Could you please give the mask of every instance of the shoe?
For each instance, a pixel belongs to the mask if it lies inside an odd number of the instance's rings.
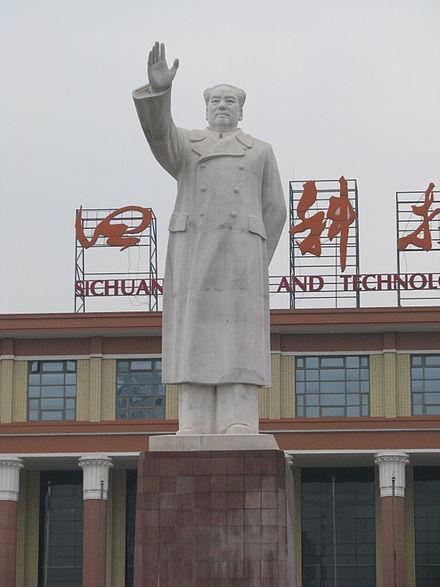
[[[191,427],[186,427],[179,429],[176,433],[176,435],[192,435],[199,436],[205,434],[205,433],[198,429]]]
[[[239,423],[229,425],[223,432],[222,430],[222,434],[227,434],[236,435],[240,434],[253,435],[258,433],[254,430],[254,429],[249,426],[245,424]]]

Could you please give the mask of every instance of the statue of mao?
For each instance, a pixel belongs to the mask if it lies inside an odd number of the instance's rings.
[[[258,388],[270,386],[270,341],[268,268],[285,222],[286,207],[277,165],[270,145],[246,134],[238,127],[246,95],[241,89],[225,84],[212,87],[204,92],[208,127],[203,130],[188,130],[176,127],[171,115],[171,86],[179,65],[177,58],[168,69],[164,45],[156,42],[148,56],[148,84],[134,91],[133,97],[141,125],[153,154],[161,165],[177,182],[177,197],[169,225],[169,235],[164,282],[163,315],[163,382],[179,385],[179,434],[258,434]]]

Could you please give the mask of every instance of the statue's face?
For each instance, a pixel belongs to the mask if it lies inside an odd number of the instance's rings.
[[[211,93],[207,106],[206,113],[206,119],[213,130],[226,132],[235,129],[239,120],[242,120],[242,109],[237,96],[232,89],[226,86],[217,86]]]

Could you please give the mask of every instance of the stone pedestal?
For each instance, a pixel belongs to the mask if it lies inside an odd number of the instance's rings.
[[[135,561],[135,587],[161,586],[166,587],[258,587],[265,585],[272,587],[286,587],[294,584],[287,576],[286,467],[284,453],[279,450],[204,450],[187,452],[173,451],[145,453],[141,455],[138,470]]]

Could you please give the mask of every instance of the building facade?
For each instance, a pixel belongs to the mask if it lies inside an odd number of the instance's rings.
[[[440,309],[431,307],[316,310],[271,310],[272,387],[260,391],[261,431],[274,434],[292,469],[292,488],[289,506],[294,515],[295,585],[305,587],[387,587],[394,584],[409,587],[436,587],[440,582]],[[150,436],[177,431],[177,390],[161,384],[161,313],[116,313],[0,315],[0,571],[5,587],[132,586],[137,463],[140,453],[148,450]]]

